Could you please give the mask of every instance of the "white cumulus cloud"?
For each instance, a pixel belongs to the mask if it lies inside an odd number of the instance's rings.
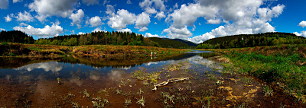
[[[147,7],[146,9],[145,7],[145,12],[150,14],[154,14],[158,12],[153,8]]]
[[[116,31],[123,32],[128,32],[132,33],[132,31],[130,29],[126,28],[125,29],[121,29]]]
[[[306,21],[301,21],[298,26],[300,26],[304,28],[306,25]]]
[[[117,14],[110,16],[109,19],[108,24],[110,27],[118,30],[119,29],[126,28],[126,25],[134,24],[134,23],[136,19],[136,15],[132,13],[131,13],[124,9],[121,9],[117,11]]]
[[[40,21],[44,21],[45,19],[46,18],[52,16],[60,16],[65,18],[66,17],[70,16],[75,8],[75,4],[77,4],[78,0],[34,0],[34,2],[30,3],[28,6],[30,10],[37,12],[38,15],[35,17]]]
[[[136,22],[135,26],[137,26],[134,28],[140,29],[138,28],[142,29],[139,31],[144,31],[148,30],[147,26],[148,26],[151,21],[150,22],[150,17],[147,13],[143,12],[142,13],[138,15],[135,24]]]
[[[101,32],[102,31],[106,32],[108,31],[102,30],[100,29],[102,28],[96,28],[91,32]]]
[[[13,0],[13,3],[22,2],[24,0]]]
[[[154,35],[150,33],[145,33],[145,37],[159,37],[159,35],[155,34]]]
[[[293,33],[296,34],[297,36],[301,36],[306,37],[306,31],[302,31],[301,33],[295,32]]]
[[[158,12],[154,18],[157,18],[159,21],[161,18],[165,18],[166,17],[164,13],[165,12],[159,12],[159,14]]]
[[[24,12],[24,13],[19,12],[17,16],[16,15],[17,21],[33,21],[34,19],[31,14],[25,11]]]
[[[142,9],[146,11],[145,12],[149,13],[150,14],[154,14],[156,13],[156,9],[159,9],[161,11],[165,11],[166,7],[164,4],[164,1],[162,0],[142,0],[144,1],[139,3],[139,4]]]
[[[142,28],[138,30],[141,32],[143,32],[148,30],[148,28],[146,27],[142,27]]]
[[[7,9],[9,5],[9,1],[7,0],[0,0],[0,9]]]
[[[74,14],[74,13],[71,14],[69,18],[69,19],[73,20],[72,21],[71,25],[73,26],[75,24],[79,27],[77,28],[81,28],[81,23],[84,16],[84,13],[82,9],[80,9],[77,11],[78,12]]]
[[[278,17],[282,13],[285,6],[279,4],[271,8],[267,7],[262,7],[264,0],[200,0],[196,3],[191,3],[187,5],[183,3],[180,8],[175,10],[167,16],[166,21],[171,23],[171,26],[167,29],[164,30],[164,32],[167,32],[169,37],[182,38],[188,38],[188,40],[199,43],[211,38],[229,35],[242,34],[260,33],[269,32],[274,32],[275,28],[269,23],[273,18]],[[189,32],[176,32],[172,30],[175,30],[185,28],[184,31],[189,31],[186,26],[194,26],[194,22],[199,18],[204,18],[208,24],[216,24],[225,23],[225,25],[220,26],[213,30],[202,35],[197,36],[193,37],[187,37],[191,35],[185,35]]]
[[[4,16],[5,21],[8,22],[12,21],[12,19],[8,14],[5,18]]]
[[[97,27],[103,24],[99,16],[94,16],[96,17],[93,17],[90,19],[89,20],[90,25],[93,27]]]
[[[34,35],[39,37],[40,38],[50,37],[51,36],[55,36],[61,33],[63,33],[63,28],[60,26],[58,25],[60,24],[57,20],[57,22],[52,24],[52,26],[47,25],[43,28],[34,28],[34,27],[30,25],[26,26],[17,26],[12,28],[15,30],[19,30],[24,32],[30,35]]]
[[[186,39],[191,36],[193,35],[187,28],[187,26],[186,26],[182,28],[176,28],[172,26],[168,27],[170,28],[164,29],[162,33],[167,33],[169,38],[175,38]]]

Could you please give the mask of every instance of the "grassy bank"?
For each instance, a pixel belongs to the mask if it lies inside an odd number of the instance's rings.
[[[64,56],[71,55],[83,57],[84,56],[96,57],[107,58],[127,58],[144,57],[151,56],[151,52],[153,52],[153,56],[168,55],[182,53],[187,51],[189,50],[183,49],[163,48],[148,46],[133,46],[125,45],[121,46],[109,45],[93,45],[71,46],[65,46],[49,45],[27,44],[11,43],[7,43],[9,44],[2,44],[1,43],[0,48],[5,50],[0,51],[0,55],[3,57],[11,56],[32,57],[59,56]]]
[[[306,45],[280,45],[278,46],[265,46],[259,47],[245,48],[214,50],[215,52],[223,55],[230,58],[232,64],[225,64],[226,68],[224,69],[229,72],[235,72],[250,75],[258,78],[271,84],[279,88],[282,88],[285,92],[290,94],[295,97],[299,100],[303,100],[303,102],[306,102],[306,70],[306,55],[305,57],[306,49]]]

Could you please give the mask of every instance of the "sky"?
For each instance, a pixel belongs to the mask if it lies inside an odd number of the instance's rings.
[[[306,37],[306,7],[303,5],[306,4],[306,0],[0,0],[0,30],[19,30],[24,32],[31,36],[35,39],[74,34],[80,34],[89,33],[97,31],[110,31],[133,32],[144,35],[146,37],[158,37],[177,38],[191,41],[196,43],[200,43],[206,40],[218,37],[240,34],[250,34],[270,32],[280,32],[293,33],[299,36]]]

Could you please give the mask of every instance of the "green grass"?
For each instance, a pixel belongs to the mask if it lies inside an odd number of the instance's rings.
[[[251,75],[259,78],[269,83],[282,83],[286,85],[285,89],[296,92],[301,91],[302,95],[306,95],[306,66],[297,66],[296,64],[297,60],[306,61],[306,59],[301,57],[299,54],[293,53],[289,55],[284,56],[280,54],[275,55],[271,56],[266,56],[255,52],[253,53],[238,53],[234,51],[230,53],[227,53],[226,56],[230,58],[233,65],[231,66],[226,66],[226,70],[231,70],[231,71],[235,70],[238,73]],[[238,67],[238,69],[236,68],[233,67]]]

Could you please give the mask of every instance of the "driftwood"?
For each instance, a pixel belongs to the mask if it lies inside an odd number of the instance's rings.
[[[154,88],[152,89],[153,91],[157,90],[157,86],[158,87],[164,86],[171,82],[176,82],[180,81],[189,80],[189,77],[185,77],[187,78],[173,78],[169,79],[166,81],[160,82],[162,83],[154,84]]]

